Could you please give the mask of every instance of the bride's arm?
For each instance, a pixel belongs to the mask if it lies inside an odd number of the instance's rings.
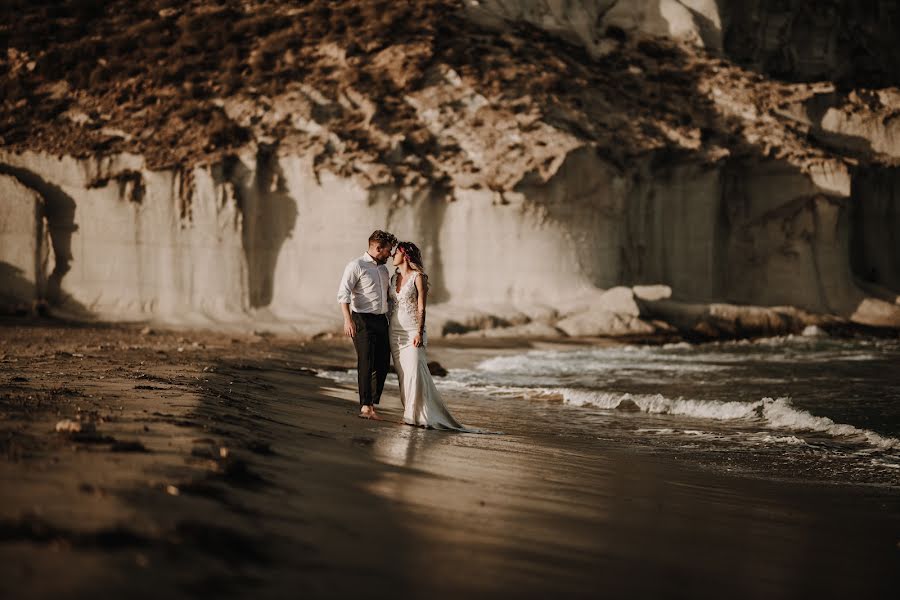
[[[421,275],[416,277],[415,282],[418,300],[417,305],[417,313],[416,317],[418,328],[417,333],[413,341],[413,345],[417,347],[421,346],[424,338],[425,318],[426,314],[427,294],[427,287],[423,276]]]

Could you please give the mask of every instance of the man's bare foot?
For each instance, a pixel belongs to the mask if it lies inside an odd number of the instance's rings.
[[[374,406],[364,405],[361,410],[358,416],[362,418],[381,421],[382,417],[375,412]]]

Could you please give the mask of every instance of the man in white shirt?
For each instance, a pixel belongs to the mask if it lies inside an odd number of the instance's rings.
[[[343,313],[345,334],[352,338],[358,359],[358,385],[361,408],[360,417],[379,419],[374,408],[380,401],[390,361],[388,322],[388,290],[390,275],[385,265],[397,240],[392,234],[377,229],[369,238],[367,252],[360,257],[350,261],[344,270],[337,295]]]

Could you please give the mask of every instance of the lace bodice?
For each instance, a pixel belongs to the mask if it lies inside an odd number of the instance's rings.
[[[420,273],[414,272],[402,283],[400,291],[396,290],[397,275],[395,273],[391,278],[391,283],[389,291],[389,297],[391,321],[391,326],[396,329],[398,328],[408,335],[410,340],[418,331],[419,326],[418,317],[418,291],[414,282]]]

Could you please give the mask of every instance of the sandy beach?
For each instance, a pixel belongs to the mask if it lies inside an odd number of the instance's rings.
[[[8,0],[0,13],[0,290],[0,599],[348,598],[874,599],[900,596],[900,2],[617,0],[194,0]],[[428,357],[447,371],[431,383],[403,375],[412,398],[442,397],[464,434],[405,427],[396,376],[390,374],[378,421],[359,419],[353,344],[340,335],[343,306],[357,313],[390,313],[393,338],[428,337]],[[425,373],[416,349],[403,345],[400,373]]]
[[[900,579],[900,492],[893,486],[840,485],[747,476],[685,463],[682,459],[603,437],[570,434],[553,404],[503,398],[489,404],[462,396],[447,398],[453,412],[466,425],[504,432],[500,435],[451,434],[400,426],[400,401],[390,379],[381,422],[358,419],[354,388],[315,376],[318,370],[350,369],[354,362],[352,346],[342,338],[309,341],[267,336],[141,330],[140,326],[85,326],[9,318],[0,327],[0,476],[0,594],[3,598],[380,597],[585,597],[698,598],[893,597]],[[533,341],[436,341],[429,355],[448,368],[541,345]]]

